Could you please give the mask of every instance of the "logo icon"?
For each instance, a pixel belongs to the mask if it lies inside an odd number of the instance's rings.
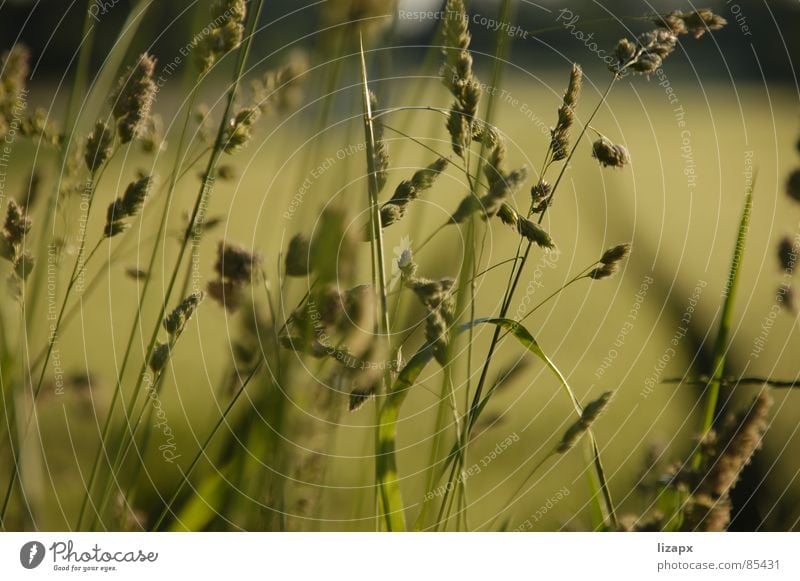
[[[23,545],[20,551],[20,561],[23,567],[27,569],[33,569],[39,566],[42,562],[45,556],[45,548],[43,544],[37,541],[30,541]]]

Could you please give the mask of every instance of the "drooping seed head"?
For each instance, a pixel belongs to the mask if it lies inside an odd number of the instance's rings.
[[[600,262],[605,265],[615,264],[625,259],[630,254],[631,244],[625,243],[610,248],[604,252],[600,259]]]
[[[119,81],[116,90],[112,95],[112,111],[117,123],[117,130],[123,144],[127,143],[138,137],[145,128],[157,90],[154,75],[156,61],[149,53],[143,53],[136,64],[129,68]]]
[[[249,142],[252,137],[252,129],[256,122],[260,116],[260,109],[257,107],[247,107],[237,112],[233,118],[229,121],[223,136],[223,151],[228,154],[232,154],[242,149]]]
[[[556,453],[561,454],[565,453],[574,447],[580,438],[590,429],[593,424],[605,409],[613,396],[613,392],[607,391],[601,395],[598,399],[592,401],[584,408],[580,418],[567,429],[556,448]]]
[[[603,167],[607,167],[622,168],[631,161],[628,151],[624,146],[613,143],[604,136],[594,142],[592,156],[598,160]]]
[[[581,67],[574,63],[571,72],[568,87],[564,95],[562,106],[558,109],[558,117],[556,125],[551,131],[551,151],[554,160],[558,161],[566,159],[569,153],[569,132],[574,122],[574,111],[580,92],[583,76]]]
[[[217,261],[215,265],[215,270],[220,278],[235,284],[245,284],[249,283],[255,270],[259,267],[261,260],[259,255],[236,245],[226,243],[221,241],[218,246]]]
[[[540,248],[551,249],[555,247],[552,239],[548,233],[536,223],[526,218],[520,217],[517,226],[519,233],[529,241],[538,245]]]
[[[677,10],[665,15],[658,15],[653,21],[658,26],[670,30],[673,34],[678,35],[687,34],[691,33],[696,39],[701,37],[705,33],[710,30],[716,30],[720,29],[726,25],[727,21],[722,17],[713,13],[710,9],[700,9],[690,12],[681,12]]]
[[[616,263],[614,264],[604,264],[591,270],[586,276],[594,280],[600,280],[611,277],[618,271],[618,267]]]
[[[104,121],[98,121],[87,138],[84,156],[84,160],[88,169],[92,174],[109,159],[112,153],[112,148],[114,137],[113,132]]]
[[[500,207],[497,214],[503,223],[510,226],[516,228],[518,224],[520,218],[518,214],[512,207],[505,203],[503,203]]]
[[[378,187],[378,192],[382,191],[388,179],[389,159],[390,161],[388,145],[384,137],[384,127],[380,117],[376,118],[375,114],[378,108],[378,102],[377,97],[374,92],[369,91],[370,109],[372,113],[372,123],[374,142],[374,150],[375,176]]]
[[[183,331],[186,325],[196,310],[200,303],[205,297],[204,291],[198,291],[191,294],[181,301],[177,307],[164,318],[163,325],[166,331],[176,339]]]
[[[150,368],[154,373],[158,373],[164,369],[171,355],[171,349],[168,344],[159,342],[157,343],[152,352],[148,364]]]
[[[126,230],[131,225],[125,220],[136,216],[140,211],[146,200],[153,181],[153,176],[144,176],[130,183],[121,197],[117,198],[113,203],[109,205],[107,213],[107,220],[104,232],[105,237],[110,238]]]

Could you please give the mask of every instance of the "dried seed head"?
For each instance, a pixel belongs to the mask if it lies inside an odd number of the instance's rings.
[[[610,248],[604,252],[600,259],[600,262],[605,265],[612,265],[618,263],[626,258],[630,254],[631,244],[625,243]]]
[[[619,75],[629,69],[639,74],[648,75],[652,74],[661,66],[664,59],[674,50],[677,43],[677,38],[673,32],[664,28],[660,28],[640,34],[635,44],[627,39],[622,39],[618,42],[615,52],[617,62],[610,66],[611,70]]]
[[[438,309],[444,302],[450,298],[450,293],[454,284],[454,279],[446,277],[438,280],[432,280],[420,278],[411,279],[407,282],[407,286],[416,294],[422,304],[429,309]]]
[[[482,201],[477,198],[473,195],[469,194],[461,200],[457,208],[450,218],[450,223],[459,224],[465,221],[474,213],[482,208]]]
[[[15,276],[9,277],[8,283],[12,296],[18,299],[22,299],[22,291],[21,282],[27,278],[33,268],[35,262],[33,256],[24,249],[25,237],[31,229],[31,221],[27,216],[24,209],[12,199],[9,198],[5,224],[0,235],[0,257],[9,261],[14,269]]]
[[[285,262],[285,270],[287,276],[298,277],[306,276],[311,272],[310,263],[310,240],[302,234],[299,233],[291,239],[287,250]]]
[[[244,22],[246,15],[246,0],[216,0],[210,8],[212,19],[216,20],[219,19],[225,21],[231,20],[239,22]]]
[[[492,187],[497,181],[501,180],[503,175],[507,172],[505,165],[505,161],[507,153],[506,145],[503,139],[498,136],[496,141],[484,166],[484,170],[489,186]]]
[[[598,160],[603,167],[608,167],[621,168],[631,161],[627,150],[624,146],[613,143],[604,136],[594,142],[592,156]]]
[[[439,174],[444,170],[448,162],[445,158],[439,158],[428,166],[416,172],[410,180],[403,180],[397,187],[392,197],[380,209],[381,228],[385,228],[400,220],[405,214],[406,206],[412,201],[418,198],[421,193],[431,188]],[[365,226],[365,240],[371,240],[370,223]]]
[[[481,91],[481,87],[474,76],[472,68],[472,58],[469,52],[470,36],[467,25],[468,17],[462,0],[448,0],[444,14],[444,43],[443,50],[445,61],[442,71],[442,78],[445,85],[455,98],[448,120],[447,127],[450,134],[454,152],[461,157],[471,143],[473,136],[471,127],[476,119]]]
[[[243,285],[227,280],[212,280],[207,283],[206,289],[210,298],[224,307],[226,311],[233,312],[237,310],[241,303],[243,292],[242,293]]]
[[[380,208],[380,227],[385,228],[401,220],[405,213],[404,206],[401,206],[388,202]],[[365,235],[364,240],[368,241],[372,239],[371,223],[366,223],[364,233]]]
[[[571,71],[569,83],[563,99],[563,103],[558,112],[558,118],[556,126],[551,131],[551,149],[554,160],[559,161],[567,158],[569,146],[569,131],[574,122],[574,111],[580,92],[582,81],[582,68],[578,65],[574,63]]]
[[[692,494],[688,500],[683,529],[695,531],[724,531],[730,522],[731,510],[730,491],[736,484],[744,467],[750,462],[755,452],[760,448],[763,436],[769,424],[769,412],[773,402],[771,395],[765,388],[760,392],[749,408],[726,420],[719,435],[707,443],[708,467],[704,472],[693,470],[687,476]]]
[[[534,205],[539,203],[550,195],[551,191],[551,185],[546,181],[540,179],[531,189],[531,200]]]
[[[617,59],[617,63],[614,68],[617,70],[624,70],[636,57],[638,50],[636,43],[630,41],[629,39],[623,38],[618,43],[615,49],[615,55]]]
[[[761,446],[763,436],[769,425],[769,413],[774,401],[768,390],[764,390],[756,397],[748,408],[739,413],[722,436],[719,446],[722,451],[714,466],[711,476],[711,491],[720,497],[734,487],[744,467],[749,464],[754,454]]]
[[[237,112],[235,116],[230,120],[225,130],[223,137],[223,151],[228,154],[232,154],[242,149],[249,142],[252,137],[252,128],[260,116],[260,110],[256,107],[248,107]]]
[[[790,175],[787,181],[786,190],[787,194],[791,199],[795,201],[800,202],[800,169],[795,169]]]
[[[84,159],[87,167],[92,174],[111,157],[114,136],[112,131],[104,121],[98,121],[87,138],[84,155]]]
[[[164,369],[171,355],[171,349],[169,345],[164,343],[158,342],[152,351],[150,359],[148,363],[150,368],[154,373],[158,373]]]
[[[614,264],[604,264],[591,270],[586,276],[594,280],[601,280],[613,276],[618,270],[618,266],[615,262]]]
[[[444,19],[444,47],[443,51],[446,57],[451,53],[447,52],[452,49],[468,50],[471,38],[468,28],[468,17],[463,0],[448,0],[445,8]]]
[[[24,237],[30,230],[32,224],[30,219],[25,212],[22,206],[12,199],[9,199],[6,217],[3,232],[3,237],[9,245],[16,247],[22,245]]]
[[[29,74],[30,52],[26,45],[19,43],[15,43],[12,48],[2,54],[0,69],[0,94],[4,97],[2,105],[4,107],[12,108],[16,99],[24,92]]]
[[[516,228],[518,224],[520,218],[518,214],[512,207],[505,203],[503,203],[500,207],[497,214],[503,223],[510,226]]]
[[[205,297],[205,293],[201,291],[197,291],[184,299],[163,321],[163,326],[168,333],[176,339],[183,331],[186,325],[196,310],[199,304]]]
[[[777,255],[781,269],[790,274],[794,272],[796,265],[798,253],[800,253],[800,247],[797,246],[792,238],[787,235],[782,238],[779,242]]]
[[[384,188],[388,179],[389,157],[389,152],[387,144],[384,137],[384,128],[383,124],[379,118],[374,118],[378,107],[378,101],[375,93],[369,90],[370,107],[373,117],[372,122],[373,134],[374,138],[375,174],[379,192]]]
[[[591,426],[597,419],[604,410],[612,397],[613,392],[609,391],[604,393],[597,399],[589,403],[583,410],[581,417],[567,429],[555,450],[557,454],[562,454],[572,449],[584,433],[589,430]]]
[[[701,37],[704,33],[710,30],[718,30],[725,26],[727,22],[724,18],[715,14],[709,9],[701,9],[690,12],[681,12],[677,10],[665,15],[658,16],[654,19],[654,23],[658,26],[669,30],[676,35],[687,34],[691,33],[696,39]]]
[[[529,219],[520,217],[517,226],[519,233],[529,241],[538,245],[540,248],[551,249],[555,246],[549,234],[537,224]]]
[[[458,156],[463,157],[464,152],[468,149],[471,141],[471,137],[469,127],[469,120],[463,113],[457,105],[454,105],[449,112],[446,126],[451,138],[451,145],[453,150]]]
[[[220,241],[218,248],[218,254],[217,261],[215,265],[215,271],[221,279],[232,283],[241,285],[249,283],[253,275],[254,271],[258,269],[261,261],[260,256],[241,247]]]
[[[122,196],[109,205],[107,213],[107,220],[104,232],[105,237],[110,238],[126,230],[131,225],[125,220],[137,215],[141,209],[145,202],[153,181],[152,176],[145,176],[133,182],[127,186],[126,190]]]
[[[157,87],[154,81],[154,74],[156,62],[151,55],[144,53],[140,57],[136,64],[128,69],[119,80],[116,91],[112,94],[113,114],[117,122],[117,130],[123,144],[127,143],[139,136],[146,126],[152,104],[157,91]]]
[[[197,45],[195,57],[202,74],[208,71],[222,56],[238,47],[244,37],[244,23],[246,16],[246,2],[242,0],[218,0],[211,5],[212,29],[201,38]]]

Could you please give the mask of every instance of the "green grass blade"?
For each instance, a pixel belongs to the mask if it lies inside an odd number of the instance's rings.
[[[379,408],[378,437],[376,459],[376,474],[383,513],[382,518],[388,531],[402,531],[406,529],[404,506],[397,476],[396,448],[397,423],[400,408],[406,397],[410,388],[414,385],[420,374],[433,357],[433,349],[429,346],[425,346],[416,353],[401,371]]]
[[[716,412],[723,377],[733,315],[733,308],[741,270],[749,229],[753,200],[754,179],[752,184],[747,188],[735,246],[728,275],[725,297],[713,354],[713,363],[712,374],[706,390],[706,404],[701,433],[703,437],[712,428]],[[701,462],[702,458],[698,453],[694,458],[695,467]]]

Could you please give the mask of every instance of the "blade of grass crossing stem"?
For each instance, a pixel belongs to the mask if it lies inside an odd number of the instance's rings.
[[[558,379],[571,401],[577,415],[581,416],[583,409],[566,379],[551,359],[544,353],[531,333],[522,325],[510,319],[489,318],[475,320],[473,324],[487,323],[495,325],[509,332],[528,350],[545,363],[545,364]],[[603,521],[607,520],[605,514],[611,520],[611,524],[616,527],[616,517],[598,446],[592,431],[588,430],[587,432],[592,460],[596,473],[589,479],[593,489],[592,500],[597,506],[595,512],[599,510],[600,514],[604,514]],[[599,501],[602,496],[605,507]]]
[[[376,463],[376,473],[383,510],[382,519],[388,531],[402,531],[406,529],[403,502],[398,480],[396,457],[396,444],[397,424],[400,408],[406,397],[409,389],[413,386],[423,369],[433,357],[433,350],[431,346],[425,346],[416,353],[401,371],[379,409]]]
[[[756,177],[755,175],[752,182],[747,188],[744,203],[727,280],[725,298],[723,305],[718,331],[714,347],[712,375],[706,390],[706,402],[701,433],[704,437],[712,427],[715,418],[724,371],[733,314],[733,310],[749,229],[753,200],[753,193]],[[698,451],[693,460],[695,467],[699,466],[702,460],[702,456]]]

